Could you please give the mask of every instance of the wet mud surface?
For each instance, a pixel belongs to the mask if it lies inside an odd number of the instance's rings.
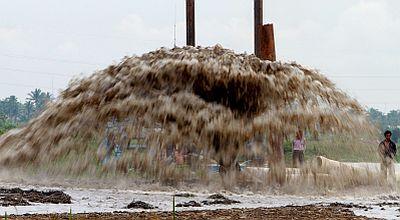
[[[226,197],[220,194],[214,194],[208,197],[209,200],[202,201],[201,203],[204,205],[228,205],[241,203],[239,201],[233,200]]]
[[[210,195],[208,198],[208,199],[217,200],[226,200],[227,198],[221,194],[212,194],[214,195]]]
[[[275,208],[236,209],[197,211],[192,211],[176,212],[176,218],[182,220],[191,219],[189,220],[206,219],[252,219],[256,220],[260,219],[370,219],[368,218],[354,215],[352,211],[345,207],[341,207],[340,205],[331,206],[315,205],[309,205],[305,206],[290,206]],[[140,212],[136,213],[120,212],[116,212],[112,213],[101,213],[79,214],[73,214],[71,218],[76,219],[142,219],[146,220],[155,219],[172,219],[172,212]],[[42,215],[33,215],[11,216],[7,219],[31,219],[35,220],[50,219],[69,219],[71,216],[67,213],[62,214]]]
[[[32,204],[30,203],[40,203],[63,204],[71,204],[71,197],[63,192],[61,191],[47,191],[27,190],[23,190],[19,188],[14,188],[10,189],[0,188],[0,206],[27,206]]]
[[[129,204],[128,204],[127,208],[130,209],[144,209],[148,210],[149,209],[153,209],[158,208],[154,206],[144,202],[140,201],[133,201]]]
[[[196,197],[196,195],[189,193],[179,193],[175,194],[175,197],[182,197],[187,198]]]
[[[199,203],[195,201],[191,201],[187,202],[184,202],[176,205],[176,207],[201,207],[203,206]]]
[[[347,204],[343,203],[341,203],[335,202],[337,203],[332,203],[328,205],[331,207],[335,207],[350,208],[348,209],[352,208],[361,209],[365,211],[372,209],[372,207],[368,206],[362,205],[351,203]]]

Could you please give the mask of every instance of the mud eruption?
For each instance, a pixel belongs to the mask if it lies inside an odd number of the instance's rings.
[[[361,130],[370,129],[364,110],[357,102],[335,87],[333,83],[320,73],[295,63],[287,63],[263,61],[252,55],[238,54],[218,46],[206,48],[194,47],[162,49],[136,57],[127,58],[117,65],[113,65],[86,78],[71,82],[68,88],[40,115],[21,128],[9,132],[0,138],[0,163],[7,166],[37,165],[52,162],[71,154],[84,155],[84,159],[75,161],[68,169],[81,171],[89,169],[88,161],[101,160],[108,153],[100,150],[96,156],[88,153],[91,146],[97,146],[104,137],[108,137],[120,146],[128,146],[131,140],[141,141],[145,149],[124,153],[115,166],[126,173],[130,169],[161,179],[174,175],[166,153],[171,146],[198,156],[198,162],[191,165],[199,169],[207,164],[208,159],[213,158],[227,169],[234,169],[238,155],[246,153],[246,143],[257,138],[267,139],[270,171],[275,180],[282,181],[286,172],[281,172],[284,167],[282,144],[284,136],[293,133],[299,128],[307,130],[311,133],[334,132],[343,132],[354,133]],[[105,129],[111,122],[119,125],[118,131],[109,132]]]

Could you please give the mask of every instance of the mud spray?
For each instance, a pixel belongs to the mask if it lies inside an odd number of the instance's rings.
[[[213,162],[218,163],[228,173],[235,168],[239,157],[249,153],[248,143],[259,143],[269,165],[269,172],[265,179],[258,179],[259,184],[285,183],[286,175],[282,146],[284,138],[302,128],[311,134],[330,133],[352,133],[373,131],[362,108],[358,102],[335,87],[333,83],[320,73],[295,63],[287,63],[263,61],[252,55],[238,54],[218,46],[205,48],[191,47],[168,49],[163,48],[137,57],[127,58],[117,65],[113,65],[86,78],[73,81],[45,111],[26,125],[2,136],[0,140],[0,164],[9,167],[47,167],[54,172],[81,174],[91,174],[99,172],[120,172],[128,175],[134,173],[135,178],[153,179],[168,183],[189,180],[210,182],[209,165]],[[179,165],[171,160],[171,153],[184,152],[186,163]],[[106,159],[117,146],[124,152],[118,160]],[[245,177],[249,183],[254,179]]]

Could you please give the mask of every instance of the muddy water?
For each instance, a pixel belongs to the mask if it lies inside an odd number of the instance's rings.
[[[218,163],[233,169],[238,156],[246,154],[249,141],[261,139],[261,143],[280,144],[283,136],[293,133],[300,128],[315,134],[325,132],[342,132],[353,133],[372,130],[360,104],[335,87],[331,81],[318,72],[295,63],[287,63],[263,61],[252,55],[238,54],[218,46],[206,48],[194,47],[162,49],[136,57],[127,58],[117,65],[113,65],[86,78],[73,81],[65,91],[40,115],[21,128],[11,131],[0,138],[0,164],[8,166],[41,166],[54,172],[89,173],[117,171],[124,173],[134,172],[142,177],[149,177],[168,182],[183,179],[207,179],[207,172],[199,172],[208,169],[207,164],[214,160]],[[121,148],[124,152],[117,162],[108,162],[107,158],[116,148]],[[182,160],[189,160],[189,168],[170,161],[171,155]],[[269,147],[269,154],[279,154],[279,150]],[[128,151],[124,149],[133,146],[134,150]],[[190,155],[190,159],[180,155]],[[103,144],[108,147],[97,147]]]

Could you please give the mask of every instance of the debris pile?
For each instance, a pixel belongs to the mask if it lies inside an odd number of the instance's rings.
[[[224,196],[220,194],[214,194],[208,197],[209,200],[202,201],[202,204],[207,205],[215,205],[219,204],[226,205],[236,204],[241,203],[238,201],[229,199]]]
[[[23,190],[19,188],[8,189],[0,188],[0,206],[23,206],[30,205],[29,201],[30,202],[35,203],[40,203],[63,204],[71,204],[71,197],[63,192],[61,191],[47,191],[27,190]]]
[[[155,207],[147,203],[140,201],[133,201],[129,204],[128,204],[127,208],[130,209],[154,209],[158,207]]]

